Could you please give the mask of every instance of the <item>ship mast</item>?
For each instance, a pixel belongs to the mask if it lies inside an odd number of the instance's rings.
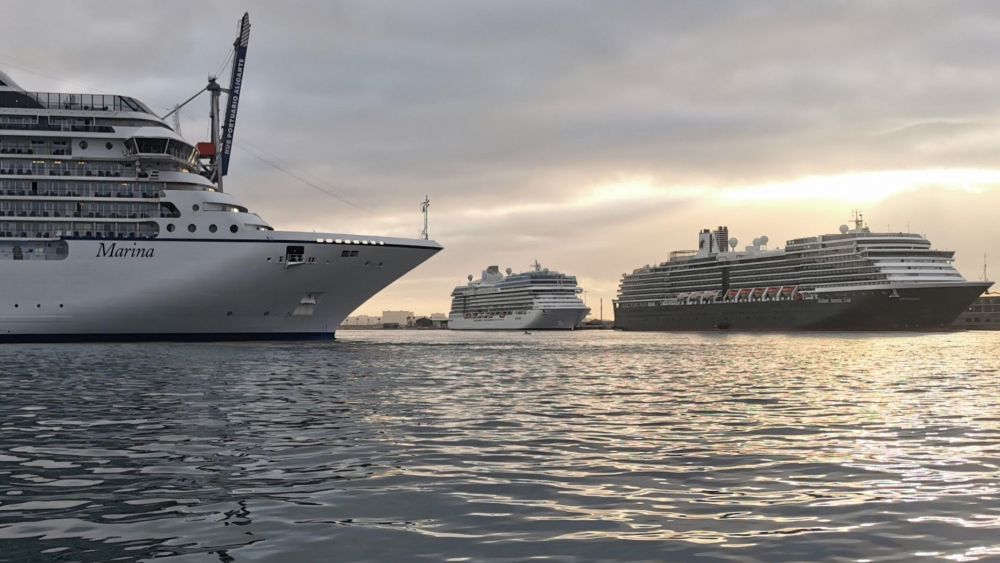
[[[421,211],[423,215],[423,229],[420,234],[420,238],[427,240],[429,239],[428,230],[428,219],[430,202],[429,197],[425,194],[425,200],[421,204]]]

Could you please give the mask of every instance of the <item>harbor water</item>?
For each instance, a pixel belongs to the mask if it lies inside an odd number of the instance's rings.
[[[820,561],[986,560],[1000,557],[1000,332],[846,334],[628,333],[609,331],[562,333],[458,333],[443,331],[342,331],[335,342],[307,343],[47,345],[0,345],[0,561],[19,561],[431,561]]]

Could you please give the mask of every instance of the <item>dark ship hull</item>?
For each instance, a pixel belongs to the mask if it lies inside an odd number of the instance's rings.
[[[821,298],[800,300],[668,305],[626,308],[615,307],[615,328],[636,331],[736,330],[944,330],[982,293],[989,287],[990,283],[962,283],[955,284],[913,287],[899,287],[893,290],[849,291],[825,294]]]

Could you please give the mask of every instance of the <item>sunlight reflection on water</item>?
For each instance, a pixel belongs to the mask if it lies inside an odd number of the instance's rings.
[[[1000,333],[744,335],[736,334],[641,334],[604,331],[544,334],[509,334],[390,331],[341,333],[336,343],[82,345],[0,347],[5,393],[0,408],[0,559],[107,560],[113,558],[344,560],[519,560],[538,555],[562,561],[705,558],[751,560],[986,558],[999,555],[1000,414],[995,346]]]

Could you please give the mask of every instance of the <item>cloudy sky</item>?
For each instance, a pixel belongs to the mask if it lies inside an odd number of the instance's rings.
[[[199,89],[224,61],[243,11],[250,11],[253,27],[232,167],[226,186],[278,228],[415,237],[421,228],[419,201],[431,197],[431,235],[447,249],[363,306],[359,313],[402,308],[422,313],[447,312],[450,289],[490,263],[523,271],[534,260],[578,276],[595,313],[602,297],[606,317],[621,273],[665,258],[670,250],[694,247],[699,228],[725,225],[743,242],[765,233],[773,242],[835,230],[860,207],[873,228],[923,232],[937,247],[958,250],[957,266],[969,279],[981,278],[984,254],[989,256],[991,279],[1000,274],[1000,9],[996,2],[860,1],[564,1],[148,2],[56,2],[5,0],[0,29],[0,66],[29,90],[126,93],[163,112]],[[207,101],[189,106],[182,115],[182,132],[194,141],[207,139]],[[305,183],[257,158],[262,157],[314,185]]]

